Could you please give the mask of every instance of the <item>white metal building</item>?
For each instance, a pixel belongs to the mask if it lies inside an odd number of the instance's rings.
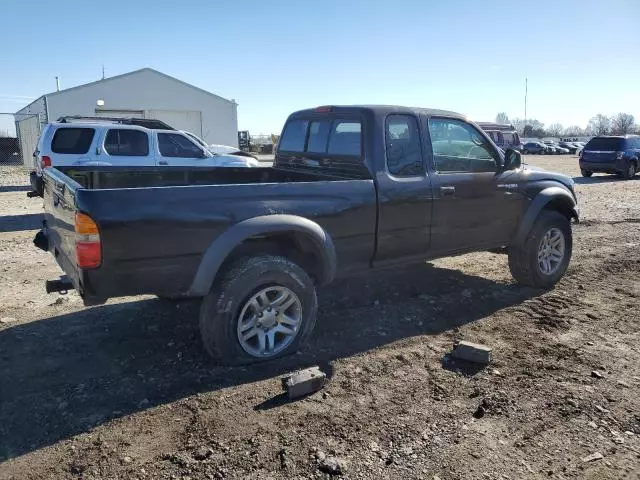
[[[228,100],[150,68],[142,69],[44,95],[22,109],[15,113],[16,128],[24,163],[28,163],[37,143],[40,129],[42,124],[55,121],[62,116],[76,115],[89,116],[154,118],[164,121],[176,129],[189,131],[199,136],[208,144],[238,145],[237,102]]]

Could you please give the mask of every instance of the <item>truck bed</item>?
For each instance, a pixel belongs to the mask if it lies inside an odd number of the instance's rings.
[[[50,250],[88,304],[100,303],[110,297],[142,294],[175,295],[189,292],[204,253],[218,237],[231,227],[246,219],[277,214],[299,216],[316,222],[330,234],[342,268],[368,266],[374,254],[377,202],[375,186],[372,179],[340,179],[321,174],[268,168],[218,168],[214,169],[180,168],[123,168],[86,166],[45,169],[45,218]],[[75,266],[74,217],[76,212],[86,213],[98,224],[102,246],[102,265],[97,269],[80,270]]]
[[[266,167],[262,168],[228,168],[170,167],[118,167],[108,166],[100,167],[96,166],[86,167],[69,166],[56,168],[85,188],[92,189],[137,188],[181,186],[246,184],[267,183],[290,183],[355,179],[360,177],[348,177],[316,172],[309,172],[298,170]]]

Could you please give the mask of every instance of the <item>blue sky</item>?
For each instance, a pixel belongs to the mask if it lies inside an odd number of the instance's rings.
[[[107,77],[149,66],[239,103],[239,128],[256,133],[279,133],[288,113],[301,108],[325,104],[381,103],[443,108],[465,113],[474,120],[492,120],[500,110],[514,117],[524,117],[524,78],[529,80],[528,117],[551,123],[586,125],[588,119],[598,113],[613,114],[624,110],[640,120],[640,0],[575,0],[526,2],[517,0],[393,1],[304,0],[292,1],[132,1],[111,0],[107,2],[23,0],[3,3],[1,36],[4,40],[0,56],[0,112],[14,112],[40,95],[55,89],[55,75],[60,76],[62,89],[99,79],[103,63]]]

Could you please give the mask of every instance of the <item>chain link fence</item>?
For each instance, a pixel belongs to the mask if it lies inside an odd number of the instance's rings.
[[[33,162],[33,153],[36,148],[41,129],[41,120],[37,114],[29,114],[15,115],[12,113],[0,113],[0,165],[20,165],[31,166]]]

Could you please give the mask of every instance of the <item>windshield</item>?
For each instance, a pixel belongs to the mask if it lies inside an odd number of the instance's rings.
[[[597,137],[590,140],[585,147],[585,150],[596,151],[616,151],[622,149],[623,145],[623,139],[614,137]]]
[[[185,134],[192,139],[198,144],[206,149],[208,149],[208,145],[202,140],[194,134],[191,133],[186,131],[183,131],[184,135]]]

